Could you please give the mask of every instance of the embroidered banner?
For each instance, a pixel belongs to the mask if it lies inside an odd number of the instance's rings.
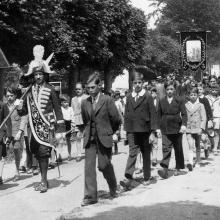
[[[34,100],[33,92],[30,92],[27,98],[27,102],[29,115],[29,121],[32,133],[36,141],[40,144],[50,147],[54,147],[55,146],[51,145],[51,137],[50,124],[43,115],[38,107],[35,98]]]
[[[182,66],[185,71],[189,68],[194,71],[195,71],[200,68],[203,70],[207,69],[206,68],[206,50],[207,34],[204,30],[203,32],[182,32],[180,33],[181,43],[181,48]]]

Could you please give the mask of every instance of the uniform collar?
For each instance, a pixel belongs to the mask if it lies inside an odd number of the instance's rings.
[[[144,96],[145,92],[145,90],[143,89],[138,93],[137,94],[134,90],[132,93],[132,97],[136,97],[137,95],[140,96]]]

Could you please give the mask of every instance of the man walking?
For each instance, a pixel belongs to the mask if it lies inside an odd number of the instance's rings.
[[[157,127],[156,110],[154,105],[152,96],[146,92],[143,87],[143,75],[136,69],[133,74],[133,91],[127,98],[127,102],[125,107],[124,122],[125,130],[128,134],[129,150],[129,155],[125,171],[125,175],[126,179],[120,182],[120,185],[124,187],[126,190],[130,189],[133,178],[133,174],[135,170],[135,165],[137,157],[140,149],[143,159],[143,168],[144,180],[141,182],[145,185],[150,184],[151,180],[151,146],[149,143],[149,138],[152,131],[156,131]]]
[[[65,126],[61,109],[55,89],[46,81],[49,77],[48,71],[46,67],[42,61],[39,64],[33,67],[31,71],[29,71],[29,74],[24,77],[31,79],[34,83],[24,102],[23,106],[19,105],[18,109],[20,109],[20,115],[28,114],[31,131],[32,134],[30,142],[30,146],[31,150],[37,159],[38,160],[41,174],[41,181],[36,187],[35,185],[35,190],[43,193],[47,191],[49,186],[47,179],[47,175],[49,159],[51,155],[51,150],[54,145],[54,127],[56,127],[56,138],[57,139],[66,135],[58,133],[65,133]],[[56,126],[55,125],[55,117],[56,119]]]
[[[96,168],[96,155],[98,155],[98,168],[102,173],[108,184],[110,191],[110,196],[115,198],[116,194],[116,190],[117,186],[116,179],[113,167],[111,163],[112,149],[112,136],[114,132],[118,130],[121,122],[117,109],[111,97],[101,94],[101,80],[99,76],[98,72],[94,72],[89,78],[87,82],[87,88],[90,96],[82,102],[82,114],[83,122],[85,126],[84,135],[84,143],[83,145],[85,149],[85,175],[84,198],[81,206],[85,206],[97,203],[97,191]]]

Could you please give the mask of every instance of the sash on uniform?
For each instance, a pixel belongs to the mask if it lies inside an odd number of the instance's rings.
[[[42,113],[37,103],[36,97],[34,95],[32,90],[28,95],[27,98],[27,102],[29,117],[29,121],[32,133],[35,139],[39,144],[54,148],[54,146],[55,145],[51,144],[51,135],[50,124],[49,122]]]

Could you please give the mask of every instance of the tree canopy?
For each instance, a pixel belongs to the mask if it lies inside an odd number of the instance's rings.
[[[55,52],[56,64],[58,68],[65,67],[69,65],[85,64],[92,65],[102,68],[109,66],[116,68],[125,67],[134,63],[141,55],[146,33],[146,20],[143,12],[131,6],[128,0],[111,0],[107,1],[103,0],[86,0],[82,1],[58,0],[51,1],[47,0],[40,1],[36,0],[4,0],[0,2],[0,44],[10,61],[19,63],[23,65],[27,63],[31,57],[33,44],[40,43],[46,47],[46,51]]]
[[[157,24],[157,28],[161,33],[175,37],[176,31],[185,31],[196,30],[211,31],[209,38],[209,44],[213,46],[219,45],[220,41],[219,37],[220,29],[220,1],[212,0],[177,0],[179,1],[173,0],[154,0],[154,4],[157,6],[157,10],[153,13],[159,13],[160,15],[156,23]]]

